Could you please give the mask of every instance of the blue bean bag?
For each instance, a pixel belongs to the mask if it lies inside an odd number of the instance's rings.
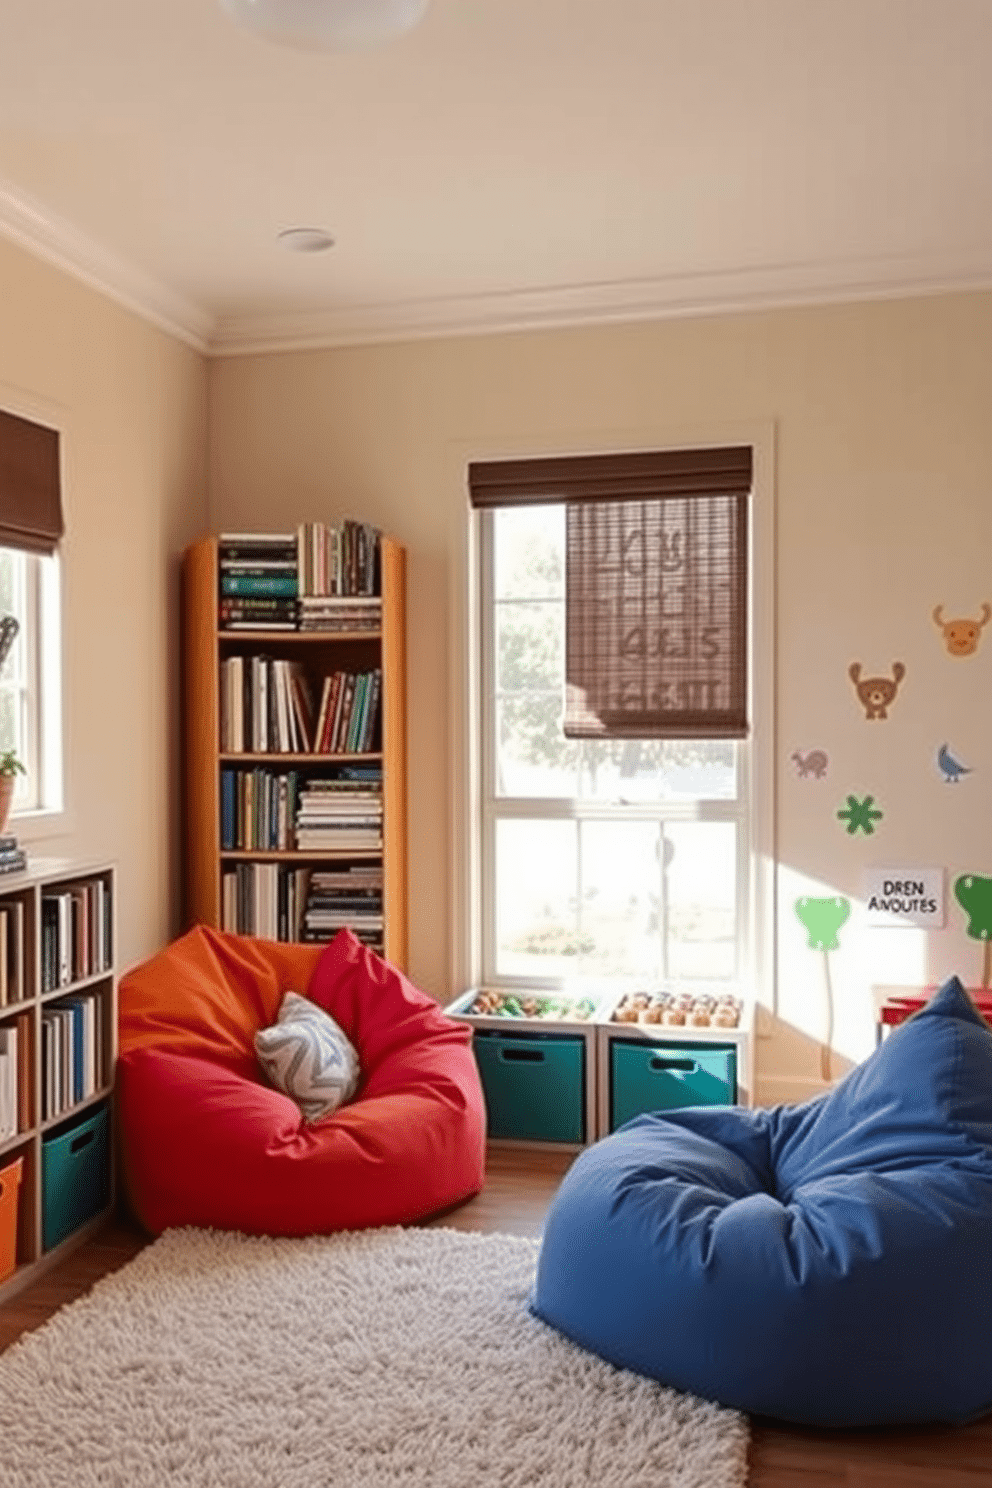
[[[837,1427],[963,1421],[992,1410],[992,1035],[957,978],[950,979],[921,1011],[897,1029],[832,1091],[803,1105],[770,1109],[701,1107],[641,1116],[581,1154],[566,1176],[549,1212],[530,1306],[539,1318],[612,1363],[731,1407],[800,1423]]]

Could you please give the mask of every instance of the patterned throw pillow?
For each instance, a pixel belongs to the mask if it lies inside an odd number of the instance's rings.
[[[297,1102],[306,1121],[315,1122],[329,1115],[356,1093],[360,1075],[357,1052],[343,1031],[330,1015],[310,1000],[292,991],[287,991],[280,1006],[277,1023],[256,1033],[254,1042],[261,1066],[273,1084]]]

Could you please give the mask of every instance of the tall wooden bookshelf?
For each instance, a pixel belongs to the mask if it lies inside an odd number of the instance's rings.
[[[224,916],[223,879],[241,864],[271,864],[312,873],[352,865],[382,866],[382,953],[399,968],[406,968],[408,943],[407,862],[405,632],[405,549],[391,538],[379,538],[381,626],[367,631],[234,630],[221,627],[220,613],[219,540],[208,535],[187,548],[183,563],[186,881],[186,922],[231,929]],[[381,689],[372,748],[360,753],[260,751],[222,749],[221,718],[224,663],[234,657],[287,661],[303,668],[316,706],[324,678],[336,671],[381,670]],[[222,837],[222,788],[224,771],[294,772],[301,783],[334,780],[345,768],[381,766],[382,820],[381,846],[360,851],[305,850],[290,844],[281,848],[231,848]]]
[[[0,1301],[22,1288],[91,1234],[106,1218],[114,1199],[112,1103],[117,1047],[117,1013],[115,871],[113,864],[56,859],[32,859],[25,870],[0,875],[0,1033],[17,1030],[14,1048],[4,1039],[17,1086],[16,1132],[0,1127],[0,1252],[9,1258],[13,1239],[13,1271],[0,1278]]]

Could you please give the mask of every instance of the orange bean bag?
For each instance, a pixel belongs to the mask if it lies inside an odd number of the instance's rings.
[[[484,1178],[485,1108],[468,1028],[453,1021],[399,972],[343,929],[328,946],[283,944],[198,927],[123,977],[120,984],[119,1124],[125,1185],[138,1220],[154,1235],[172,1226],[212,1227],[259,1234],[297,1235],[410,1222],[452,1206],[480,1191]],[[273,1024],[286,989],[304,994],[334,1017],[358,1051],[362,1074],[356,1098],[322,1121],[307,1125],[294,1101],[266,1083],[253,1047],[255,1031]]]

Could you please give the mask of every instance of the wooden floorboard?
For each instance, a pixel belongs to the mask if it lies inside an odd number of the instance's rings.
[[[979,1422],[957,1428],[922,1428],[848,1432],[832,1432],[792,1427],[765,1420],[753,1420],[749,1484],[754,1488],[992,1488],[992,1415]],[[486,1184],[480,1194],[459,1208],[432,1219],[429,1223],[478,1232],[539,1236],[549,1203],[572,1158],[565,1153],[492,1147],[489,1155]],[[73,1253],[61,1265],[0,1306],[0,1352],[87,1291],[97,1280],[129,1262],[149,1240],[127,1216],[122,1215]]]

